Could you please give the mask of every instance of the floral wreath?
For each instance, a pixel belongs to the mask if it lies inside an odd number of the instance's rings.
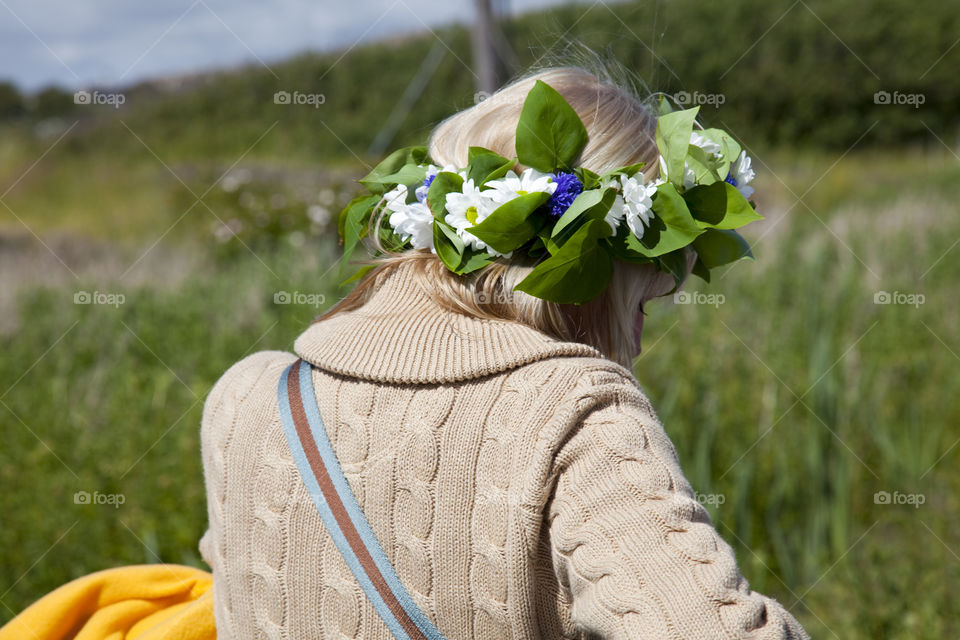
[[[711,269],[753,255],[746,240],[734,230],[760,218],[750,197],[753,193],[751,160],[726,131],[714,128],[694,130],[698,107],[676,112],[662,99],[655,138],[660,156],[659,178],[646,184],[640,162],[599,174],[574,164],[587,142],[587,132],[577,113],[555,89],[538,80],[525,99],[516,130],[516,157],[508,159],[482,147],[470,146],[466,168],[433,165],[423,145],[397,149],[359,181],[368,191],[351,200],[339,215],[338,229],[344,248],[342,265],[346,265],[360,239],[368,235],[371,218],[383,207],[389,215],[378,216],[377,234],[386,250],[429,249],[455,274],[468,274],[515,252],[535,258],[537,263],[515,289],[552,302],[582,304],[602,292],[611,279],[614,259],[635,263],[652,263],[675,278],[674,292],[686,275],[685,247],[691,244],[697,256],[692,272],[709,282]],[[366,265],[342,284],[361,278],[374,265]],[[519,163],[527,167],[519,176],[512,168]]]

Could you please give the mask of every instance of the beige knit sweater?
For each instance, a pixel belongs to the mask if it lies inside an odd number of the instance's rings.
[[[509,638],[615,638],[620,639],[809,638],[794,618],[774,600],[752,591],[738,570],[732,549],[718,534],[681,470],[675,450],[631,372],[586,345],[559,341],[517,323],[474,319],[440,309],[403,270],[392,275],[363,308],[311,325],[294,343],[296,354],[319,367],[313,379],[324,422],[349,483],[382,546],[412,598],[449,640]],[[203,413],[202,448],[210,525],[199,547],[213,571],[216,626],[219,639],[387,639],[391,636],[337,551],[300,479],[281,426],[276,399],[278,378],[296,355],[271,350],[251,355],[231,367],[210,392]]]

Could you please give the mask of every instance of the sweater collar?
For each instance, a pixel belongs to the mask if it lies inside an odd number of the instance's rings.
[[[599,350],[585,344],[559,340],[524,324],[502,320],[481,319],[447,310],[437,304],[413,277],[410,271],[402,266],[389,274],[367,302],[361,307],[314,323],[295,340],[294,350],[301,358],[323,369],[339,374],[382,382],[435,384],[460,381],[501,372],[541,359],[559,356],[604,357]]]

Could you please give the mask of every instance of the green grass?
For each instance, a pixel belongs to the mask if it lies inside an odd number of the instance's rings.
[[[329,279],[314,279],[333,258],[329,238],[310,251],[264,258],[270,269],[251,256],[217,269],[209,267],[177,289],[104,287],[82,280],[76,287],[25,289],[20,300],[21,327],[0,340],[4,354],[0,374],[4,391],[1,408],[4,445],[0,451],[4,517],[0,533],[0,581],[4,590],[4,620],[44,591],[87,571],[121,564],[164,561],[200,565],[196,544],[205,527],[206,513],[198,437],[202,403],[211,386],[230,363],[259,348],[290,348],[294,337],[318,313],[316,308],[274,305],[274,292],[284,290],[333,294]],[[76,291],[121,293],[126,298],[118,306],[73,304]],[[120,507],[74,503],[77,491],[124,495]]]
[[[956,473],[960,386],[955,286],[960,268],[951,247],[960,234],[954,205],[960,169],[949,155],[906,152],[886,155],[850,153],[817,182],[838,156],[773,153],[761,157],[771,170],[760,174],[758,190],[766,219],[746,229],[759,260],[735,264],[708,286],[694,277],[687,291],[724,295],[723,304],[652,304],[637,373],[676,446],[686,473],[698,493],[724,496],[722,505],[708,504],[717,529],[734,548],[751,587],[785,602],[814,637],[869,638],[953,637],[960,631],[958,602],[960,479]],[[320,309],[273,304],[278,290],[336,294],[328,269],[337,256],[332,236],[301,223],[270,225],[294,213],[281,210],[258,239],[256,228],[245,233],[251,252],[234,240],[222,244],[172,233],[162,246],[201,257],[185,282],[129,285],[122,280],[80,280],[66,287],[23,287],[17,304],[18,330],[0,337],[0,424],[3,428],[0,557],[3,619],[71,578],[114,565],[162,561],[201,565],[196,546],[206,521],[198,436],[202,399],[226,367],[255,349],[286,349]],[[118,306],[72,304],[76,290],[123,293],[127,300]],[[876,291],[923,293],[926,302],[918,306],[873,304]],[[77,491],[124,495],[120,508],[73,503]],[[877,491],[924,495],[922,506],[875,504]],[[816,182],[801,205],[793,201]]]
[[[655,401],[695,487],[704,494],[722,494],[727,501],[715,512],[719,530],[737,549],[742,568],[756,590],[778,593],[788,605],[804,595],[800,616],[814,637],[900,638],[950,636],[958,631],[958,569],[956,442],[960,423],[957,328],[960,314],[951,293],[960,271],[948,252],[960,234],[960,222],[954,214],[958,166],[943,156],[888,156],[852,154],[838,164],[783,221],[772,214],[794,199],[771,201],[771,217],[751,230],[758,262],[740,262],[710,287],[694,279],[687,289],[726,296],[721,305],[675,306],[649,323],[648,350],[638,361],[638,376]],[[776,170],[798,196],[834,161],[821,156],[812,181],[802,160],[789,171]],[[927,502],[919,507],[875,504],[875,492],[922,494]],[[924,295],[920,306],[873,304],[877,291]],[[766,162],[786,167],[786,154]],[[790,185],[794,172],[803,179]]]

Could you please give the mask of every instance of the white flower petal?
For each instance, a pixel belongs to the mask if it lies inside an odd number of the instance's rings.
[[[487,188],[486,192],[497,204],[502,204],[518,197],[526,193],[537,192],[546,192],[552,195],[556,189],[557,185],[553,180],[553,174],[541,172],[529,167],[518,176],[512,169],[507,172],[503,178],[490,181],[485,184]]]
[[[604,220],[609,224],[615,234],[625,214],[625,205],[623,197],[618,193],[610,209],[605,216]]]
[[[691,131],[690,144],[698,147],[711,154],[718,154],[721,150],[721,146],[717,143],[708,139],[696,131]]]
[[[435,252],[433,241],[433,217],[426,204],[415,202],[404,206],[390,215],[389,223],[401,240],[410,242],[414,249],[428,248]]]
[[[396,211],[405,206],[407,195],[407,187],[401,183],[393,189],[387,192],[384,197],[385,201],[384,208],[390,211]]]
[[[747,186],[755,177],[755,173],[752,168],[752,161],[745,151],[741,151],[737,159],[732,163],[730,169],[730,177],[735,181],[735,186],[745,198],[749,198],[754,192],[753,187]]]
[[[652,208],[652,198],[656,191],[658,185],[663,183],[659,179],[656,183],[646,184],[642,183],[642,174],[637,174],[633,177],[628,178],[621,176],[623,203],[623,217],[630,230],[637,238],[641,238],[650,219],[653,215]]]

